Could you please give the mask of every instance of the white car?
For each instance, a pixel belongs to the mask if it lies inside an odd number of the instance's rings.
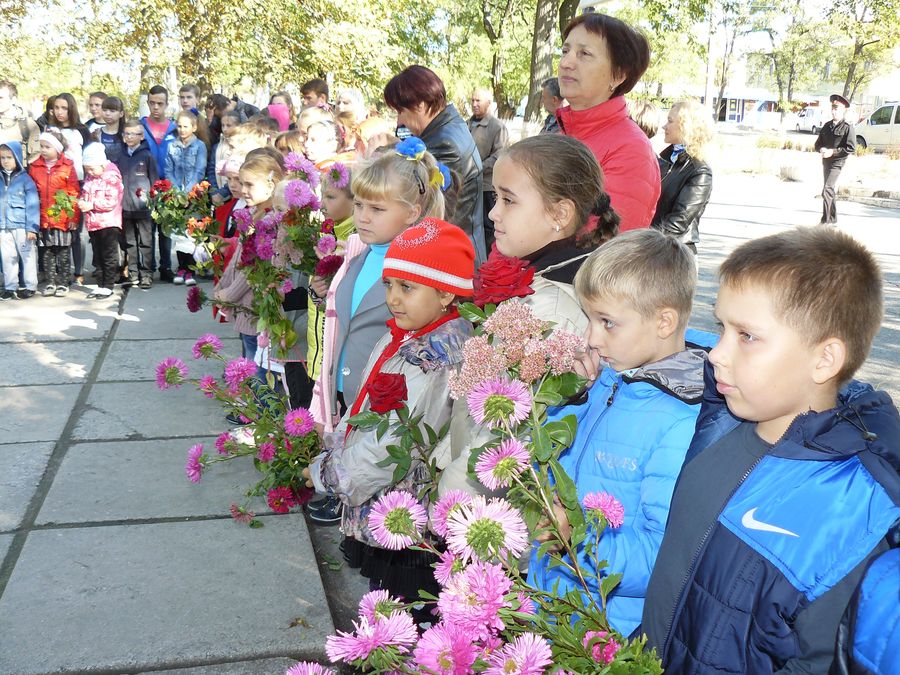
[[[818,134],[825,122],[827,122],[830,116],[826,116],[826,112],[824,108],[817,106],[809,106],[798,112],[795,128],[797,132],[805,131],[814,134]]]
[[[877,150],[900,149],[900,102],[888,102],[878,108],[862,121],[855,126],[857,145],[866,148],[871,148]]]

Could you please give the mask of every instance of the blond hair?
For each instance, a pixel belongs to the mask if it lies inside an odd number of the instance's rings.
[[[280,154],[273,148],[257,148],[246,157],[240,168],[240,174],[246,173],[271,181],[276,184],[283,179],[284,173],[284,166],[283,159]]]
[[[440,187],[436,185],[435,172],[439,173],[435,159],[428,151],[418,160],[410,159],[390,149],[374,156],[354,172],[351,186],[353,195],[358,198],[376,201],[398,201],[412,207],[417,205],[421,207],[421,217],[444,218],[445,201]]]
[[[620,234],[593,252],[584,262],[575,276],[574,288],[582,304],[599,298],[610,297],[630,305],[645,319],[650,319],[662,308],[673,308],[679,315],[678,331],[685,331],[691,313],[696,275],[694,256],[688,248],[676,239],[651,229],[639,229]]]
[[[714,135],[714,129],[710,111],[705,106],[694,100],[686,100],[675,103],[672,107],[672,111],[676,112],[676,120],[681,131],[682,143],[685,147],[686,151],[691,157],[702,161],[706,160],[706,153],[708,146]]]
[[[883,281],[880,267],[871,252],[849,235],[835,228],[821,227],[803,227],[746,242],[733,251],[720,266],[719,277],[721,285],[737,289],[753,286],[763,290],[770,295],[776,316],[799,335],[811,347],[833,337],[841,339],[846,345],[846,361],[837,376],[838,384],[849,380],[866,359],[883,317]]]

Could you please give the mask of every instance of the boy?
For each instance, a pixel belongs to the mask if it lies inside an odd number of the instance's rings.
[[[37,286],[37,238],[40,220],[40,205],[38,192],[35,183],[25,170],[22,154],[22,144],[16,141],[8,141],[0,146],[0,252],[4,274],[4,289],[0,295],[1,300],[28,299],[35,294]],[[25,286],[24,290],[18,290],[20,261],[22,267]]]
[[[832,229],[801,228],[750,241],[737,248],[720,267],[720,286],[715,313],[724,330],[708,361],[704,398],[695,435],[673,497],[668,526],[649,585],[642,626],[668,673],[827,673],[834,654],[836,633],[844,610],[870,558],[888,548],[886,539],[900,517],[900,418],[888,395],[849,379],[865,360],[883,316],[882,277],[874,257],[849,235]]]
[[[144,137],[144,129],[139,119],[131,118],[124,122],[123,131],[125,151],[120,154],[116,163],[121,172],[124,188],[122,223],[128,252],[128,278],[131,284],[137,284],[143,289],[152,288],[152,276],[151,261],[153,248],[151,215],[147,202],[149,191],[158,178],[158,169],[154,158]]]
[[[558,460],[577,486],[580,500],[590,492],[607,492],[619,498],[626,510],[623,526],[605,531],[593,554],[609,563],[603,574],[624,573],[623,581],[608,598],[607,611],[611,626],[626,636],[639,625],[648,580],[664,532],[672,490],[692,437],[702,394],[705,350],[685,347],[685,333],[692,306],[696,272],[690,251],[678,242],[650,229],[623,233],[589,255],[574,279],[576,295],[589,320],[588,348],[604,367],[588,393],[587,403],[567,406],[550,415],[556,420],[573,413],[578,419],[578,430],[572,446]],[[550,567],[551,556],[538,557],[535,546],[529,568],[529,581],[542,590],[563,594],[581,587],[572,573],[563,566]],[[588,571],[595,565],[582,549],[579,563]]]
[[[169,144],[175,140],[176,125],[166,117],[166,111],[168,104],[168,90],[160,85],[154,85],[148,92],[148,106],[150,110],[150,115],[140,119],[145,131],[144,137],[155,160],[160,180],[165,178],[165,161]],[[159,249],[159,277],[161,281],[174,282],[174,276],[171,269],[171,241],[160,229],[158,233]],[[155,270],[157,266],[155,251],[151,244],[151,270]],[[154,230],[158,229],[154,222]]]
[[[191,112],[199,116],[198,110],[200,94],[199,88],[194,84],[184,84],[179,90],[179,103],[181,110]]]
[[[301,93],[303,104],[303,108],[314,107],[322,107],[328,110],[328,104],[329,88],[327,82],[321,79],[312,79],[301,86]]]

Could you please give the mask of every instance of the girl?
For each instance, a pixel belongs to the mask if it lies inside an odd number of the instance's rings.
[[[296,129],[296,112],[291,95],[286,91],[278,91],[271,95],[269,103],[271,105],[280,104],[286,106],[288,113],[288,130]]]
[[[291,151],[300,154],[304,154],[304,138],[300,131],[296,130],[291,130],[279,134],[275,139],[274,143],[274,147],[286,157]]]
[[[208,146],[204,139],[198,137],[197,116],[188,111],[181,111],[175,119],[177,140],[169,144],[165,161],[165,177],[172,182],[174,187],[185,192],[189,191],[205,177]],[[189,266],[194,262],[191,252],[176,250],[178,269],[174,279],[174,284],[197,285]]]
[[[359,89],[347,88],[340,90],[335,101],[335,109],[337,113],[350,113],[352,116],[352,123],[354,127],[367,118],[367,112],[362,92]]]
[[[124,151],[123,128],[122,124],[125,117],[125,110],[123,101],[117,97],[107,97],[102,104],[102,114],[105,124],[94,132],[93,139],[103,144],[108,159],[117,163],[120,155]]]
[[[39,137],[40,157],[29,165],[29,174],[37,185],[40,202],[40,239],[46,283],[42,292],[44,296],[65,296],[68,292],[71,273],[69,248],[80,219],[80,214],[76,205],[70,214],[63,210],[52,218],[48,211],[55,203],[57,193],[61,191],[71,198],[76,198],[80,190],[75,168],[71,159],[65,155],[65,140],[59,132],[45,131]]]
[[[225,111],[221,117],[221,135],[212,152],[216,168],[215,179],[215,184],[219,190],[212,199],[218,203],[226,201],[228,197],[223,189],[227,187],[228,181],[223,172],[223,168],[234,151],[232,140],[240,123],[240,115],[235,111]],[[216,200],[216,195],[220,196],[220,200]]]
[[[213,296],[214,302],[236,304],[239,309],[221,309],[220,314],[233,321],[235,330],[240,335],[242,346],[242,356],[251,359],[255,357],[257,346],[256,316],[252,313],[253,292],[242,271],[238,267],[242,251],[242,242],[239,242],[219,281]],[[256,152],[243,163],[239,172],[239,178],[241,194],[255,221],[259,220],[271,209],[276,184],[283,178],[284,168],[271,154],[264,152]]]
[[[341,138],[340,129],[332,120],[321,120],[310,125],[307,130],[305,145],[305,153],[308,159],[318,166],[335,157],[341,147]]]
[[[363,369],[373,345],[382,334],[384,323],[390,316],[379,282],[385,255],[391,240],[424,217],[441,218],[445,202],[440,188],[441,182],[434,177],[441,174],[433,157],[426,151],[420,139],[411,138],[376,157],[353,176],[352,191],[354,198],[353,219],[357,232],[348,238],[344,261],[327,290],[322,365],[314,390],[310,412],[327,433],[333,431],[335,423],[345,411],[348,403],[354,401],[361,388]],[[310,509],[310,516],[319,522],[337,522],[336,503],[328,499],[319,511]],[[317,297],[322,297],[326,285],[322,279],[313,276],[309,286]]]
[[[494,167],[494,184],[498,199],[489,216],[495,223],[495,243],[487,262],[478,270],[476,285],[494,291],[492,302],[504,301],[504,288],[496,286],[495,280],[513,273],[534,277],[529,285],[532,293],[522,298],[542,321],[553,322],[555,327],[583,335],[588,322],[577,301],[573,285],[575,275],[582,263],[593,250],[616,234],[619,220],[603,187],[602,175],[595,157],[583,143],[570,137],[556,134],[543,134],[520,141],[502,152]],[[488,430],[475,425],[469,415],[465,400],[461,399],[455,406],[450,430],[453,462],[442,474],[440,492],[457,488],[476,493],[485,491],[480,484],[466,476],[470,451],[491,439]],[[592,216],[596,217],[598,225],[594,229]]]
[[[306,471],[317,491],[339,496],[345,507],[342,519],[345,556],[352,567],[359,566],[362,574],[370,579],[371,587],[384,589],[411,602],[418,598],[420,588],[437,595],[438,590],[432,567],[434,556],[414,551],[390,551],[380,547],[368,530],[367,521],[371,505],[387,491],[404,490],[415,496],[430,477],[426,468],[420,463],[398,482],[393,481],[393,466],[382,467],[378,464],[389,456],[384,447],[393,441],[379,437],[375,430],[362,431],[351,427],[348,421],[355,414],[368,411],[381,374],[403,375],[408,395],[404,401],[413,416],[423,413],[425,422],[436,429],[444,425],[451,415],[449,377],[462,360],[462,346],[473,333],[473,328],[456,310],[457,298],[471,296],[475,251],[467,235],[459,227],[428,217],[397,236],[388,249],[384,262],[382,283],[392,318],[387,323],[390,331],[377,342],[369,357],[359,394],[337,428],[337,433],[326,438],[326,452],[315,460]],[[426,610],[420,610],[417,618],[422,622],[431,618]]]
[[[86,147],[83,156],[86,178],[78,204],[79,208],[84,215],[85,223],[91,240],[94,264],[99,272],[97,290],[90,294],[89,298],[105,299],[112,295],[114,285],[119,275],[118,265],[119,259],[119,237],[122,227],[122,205],[124,190],[122,178],[117,166],[107,159],[103,144],[94,142]]]

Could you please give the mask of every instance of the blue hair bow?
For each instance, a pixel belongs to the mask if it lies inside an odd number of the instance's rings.
[[[417,161],[421,159],[427,150],[424,142],[419,137],[411,136],[397,144],[394,149],[396,153],[411,161]]]

